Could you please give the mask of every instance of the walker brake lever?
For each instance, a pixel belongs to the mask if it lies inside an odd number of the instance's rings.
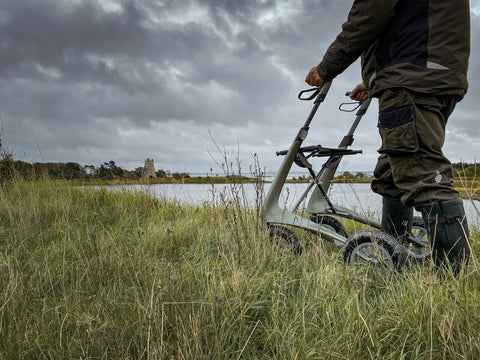
[[[315,87],[313,88],[308,89],[301,91],[298,95],[298,99],[300,100],[309,101],[313,99],[317,96],[320,91],[322,87]],[[308,97],[302,97],[302,95],[309,92],[313,92],[313,94]]]
[[[341,103],[338,108],[340,111],[345,112],[353,112],[359,108],[362,104],[362,102],[347,102],[345,103]],[[354,105],[356,106],[351,109],[345,109],[346,105],[347,107],[349,105]]]
[[[347,112],[353,112],[359,108],[362,104],[362,102],[347,102],[345,103],[341,103],[338,108],[340,111]],[[357,105],[352,109],[344,109],[345,105],[346,107],[348,105]],[[349,91],[347,92],[346,92],[345,96],[350,96],[351,92]]]

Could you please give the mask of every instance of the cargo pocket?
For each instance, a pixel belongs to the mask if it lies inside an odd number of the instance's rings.
[[[382,154],[401,156],[404,155],[408,155],[417,152],[419,147],[416,131],[416,127],[414,106],[412,105],[399,106],[401,107],[388,108],[379,112],[378,126],[382,141],[382,145],[378,152]]]

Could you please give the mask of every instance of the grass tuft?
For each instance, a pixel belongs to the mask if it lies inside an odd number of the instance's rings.
[[[441,277],[428,265],[416,265],[400,276],[394,276],[385,281],[364,281],[353,269],[343,266],[339,249],[313,235],[295,230],[306,250],[301,257],[280,254],[270,242],[256,210],[225,198],[211,205],[193,206],[156,199],[146,193],[77,187],[61,182],[31,182],[16,180],[0,185],[0,359],[21,358],[142,359],[455,359],[461,357],[474,360],[480,357],[480,279],[476,266],[471,265],[466,273],[456,280],[443,273]],[[471,232],[474,257],[479,253],[477,228],[473,227]]]

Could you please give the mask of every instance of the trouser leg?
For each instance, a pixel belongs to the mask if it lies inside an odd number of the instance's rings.
[[[448,260],[451,264],[455,273],[459,272],[463,264],[467,262],[470,255],[468,235],[468,227],[462,202],[457,191],[453,188],[453,170],[451,164],[441,150],[444,142],[447,119],[453,110],[457,100],[452,97],[437,97],[413,94],[404,89],[393,89],[385,92],[379,99],[380,109],[378,126],[382,139],[382,147],[378,150],[381,154],[376,166],[372,183],[372,190],[385,197],[400,199],[402,204],[407,207],[414,206],[421,212],[427,229],[435,264],[440,267]]]
[[[418,209],[421,211],[425,226],[427,227],[428,235],[432,250],[432,255],[434,262],[437,267],[442,267],[448,264],[451,266],[454,273],[458,274],[462,268],[468,261],[470,254],[469,234],[468,225],[461,198],[456,200],[444,201],[421,205]]]
[[[380,109],[378,125],[380,134],[382,138],[382,144],[372,183],[372,190],[380,195],[398,199],[406,206],[415,206],[436,201],[452,200],[460,198],[453,185],[453,171],[450,161],[443,155],[442,148],[444,142],[446,122],[456,103],[455,98],[449,97],[435,97],[412,94],[404,89],[387,90],[379,99]]]

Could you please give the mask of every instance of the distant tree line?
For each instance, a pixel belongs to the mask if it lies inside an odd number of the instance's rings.
[[[121,179],[137,179],[142,177],[143,171],[143,167],[136,168],[134,171],[127,170],[117,166],[113,160],[104,163],[97,167],[93,165],[87,165],[83,166],[75,162],[61,162],[55,163],[51,162],[43,163],[40,162],[30,163],[18,160],[14,160],[12,153],[4,146],[2,146],[2,139],[0,135],[0,181],[12,178],[21,178],[33,180],[48,178],[56,180],[91,179],[100,179],[104,180]],[[187,178],[191,176],[187,173],[173,173],[163,170],[157,170],[156,176],[162,178],[170,177],[176,179]]]
[[[471,179],[476,178],[480,176],[480,164],[472,163],[455,163],[453,164],[452,164],[454,171],[453,175]]]
[[[59,163],[48,162],[44,163],[36,162],[32,164],[22,161],[15,160],[11,157],[0,158],[0,178],[5,179],[17,177],[32,180],[37,180],[45,178],[49,178],[54,180],[93,179],[111,180],[116,179],[137,179],[142,178],[143,168],[138,168],[133,171],[127,170],[117,166],[113,160],[104,163],[97,167],[93,165],[87,165],[83,166],[75,162]],[[155,175],[160,178],[170,178],[179,179],[191,177],[188,173],[171,172],[163,170],[158,170]]]
[[[342,180],[350,180],[359,179],[370,178],[372,177],[365,174],[362,172],[358,172],[354,174],[348,171],[346,171],[341,174],[335,177],[335,179]]]
[[[10,159],[7,161],[0,159],[0,175],[5,178],[21,177],[27,179],[36,180],[44,178],[56,179],[65,179],[69,180],[76,179],[102,179],[109,180],[119,178],[134,178],[138,177],[135,171],[128,171],[116,165],[114,161],[105,162],[98,167],[91,165],[87,165],[83,166],[74,162],[61,163],[63,162],[55,163],[51,162],[43,163],[38,162],[32,163]]]
[[[156,177],[159,178],[170,178],[177,179],[190,178],[189,174],[185,172],[177,172],[171,173],[170,171],[161,169],[157,171],[156,172]],[[135,172],[140,178],[143,172],[143,167],[139,167],[135,169]]]

